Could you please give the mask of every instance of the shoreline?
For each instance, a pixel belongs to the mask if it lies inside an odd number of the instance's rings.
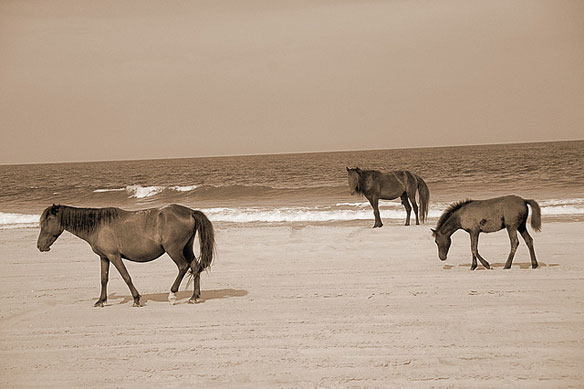
[[[42,383],[48,386],[126,386],[163,384],[171,387],[196,382],[206,387],[277,386],[352,386],[383,387],[388,385],[465,387],[474,386],[577,386],[584,380],[582,340],[584,336],[584,264],[582,260],[584,222],[544,222],[543,231],[532,235],[541,268],[530,270],[528,250],[522,240],[511,270],[502,270],[510,246],[506,232],[480,235],[479,250],[495,269],[470,271],[470,246],[468,233],[456,232],[447,262],[440,262],[429,230],[431,224],[406,227],[387,223],[382,229],[371,229],[368,221],[359,221],[359,225],[331,225],[229,226],[216,223],[217,257],[210,271],[201,275],[202,302],[193,306],[186,303],[192,291],[185,291],[186,280],[181,286],[177,306],[167,302],[168,290],[177,273],[174,263],[166,256],[145,265],[124,261],[146,306],[133,309],[128,289],[115,269],[111,268],[107,307],[93,308],[99,293],[99,260],[85,242],[65,232],[48,254],[36,251],[37,229],[6,230],[0,231],[0,352],[3,362],[0,368],[1,386],[27,386]]]

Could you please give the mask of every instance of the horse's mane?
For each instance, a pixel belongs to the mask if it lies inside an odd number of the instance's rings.
[[[443,213],[440,217],[437,224],[436,229],[436,230],[440,230],[446,222],[450,217],[453,214],[458,210],[464,206],[472,202],[474,200],[468,199],[460,201],[459,201],[450,205],[449,206]]]
[[[57,211],[57,216],[62,227],[72,232],[92,233],[97,227],[110,222],[119,216],[121,210],[118,208],[78,208],[67,206],[60,205],[56,206]]]

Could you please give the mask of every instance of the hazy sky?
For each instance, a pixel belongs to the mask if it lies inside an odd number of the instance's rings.
[[[11,163],[154,158],[383,148],[574,139],[584,139],[584,1],[436,0],[341,1],[270,0],[148,1],[53,0],[49,1],[0,0],[0,163]]]

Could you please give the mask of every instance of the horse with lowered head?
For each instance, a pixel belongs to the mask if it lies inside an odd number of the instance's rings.
[[[510,195],[486,200],[467,200],[454,203],[443,213],[438,221],[436,228],[432,230],[438,249],[439,258],[443,261],[447,259],[448,250],[451,244],[451,235],[459,229],[463,229],[469,233],[471,238],[472,265],[470,269],[474,270],[477,266],[477,257],[485,268],[490,269],[490,265],[478,252],[478,237],[481,232],[490,233],[506,228],[511,242],[511,249],[504,267],[506,269],[510,269],[519,243],[517,235],[518,230],[529,249],[532,267],[536,269],[538,265],[533,244],[533,240],[527,230],[528,204],[532,208],[531,226],[536,231],[541,231],[541,212],[538,203],[534,200],[526,200],[517,196]]]
[[[43,211],[40,220],[40,232],[37,243],[38,249],[42,252],[49,251],[51,246],[65,230],[86,241],[101,259],[101,294],[94,306],[103,307],[107,300],[107,289],[110,261],[114,265],[131,291],[135,307],[141,306],[140,295],[134,286],[122,259],[138,262],[148,262],[156,259],[166,252],[176,264],[179,272],[171,288],[168,300],[173,304],[176,300],[176,292],[189,268],[194,276],[194,291],[188,303],[195,303],[200,296],[200,273],[212,264],[214,249],[214,232],[212,224],[202,212],[175,204],[164,207],[133,211],[128,211],[117,208],[78,208],[54,204]],[[199,233],[200,249],[200,257],[198,261],[193,251],[193,243],[197,232]]]
[[[417,225],[425,221],[428,213],[430,194],[428,187],[422,178],[406,170],[385,173],[375,170],[362,170],[357,167],[351,169],[347,167],[348,181],[351,195],[358,193],[364,195],[369,201],[373,209],[375,220],[373,228],[382,227],[383,225],[380,216],[378,205],[380,199],[387,200],[392,200],[400,197],[403,205],[406,211],[406,217],[405,226],[410,225],[410,214],[413,207]],[[416,192],[420,193],[419,194],[420,205],[419,209],[416,200]]]

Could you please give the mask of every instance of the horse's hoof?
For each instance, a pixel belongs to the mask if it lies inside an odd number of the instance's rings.
[[[138,301],[139,302],[134,302],[133,305],[133,307],[142,307],[142,304]]]
[[[532,269],[535,269],[539,267],[539,265],[537,264],[533,265],[532,264]]]
[[[505,265],[504,268],[504,269],[508,269],[507,270],[511,268],[511,266],[509,266]]]
[[[177,300],[176,294],[171,292],[170,294],[169,292],[168,301],[169,301],[171,305],[175,305]]]
[[[104,305],[105,301],[97,301],[94,305],[94,307],[104,307]]]
[[[189,304],[196,304],[198,303],[198,299],[196,298],[190,298],[188,301]]]
[[[475,270],[477,266],[471,266],[470,269],[471,271]]]

